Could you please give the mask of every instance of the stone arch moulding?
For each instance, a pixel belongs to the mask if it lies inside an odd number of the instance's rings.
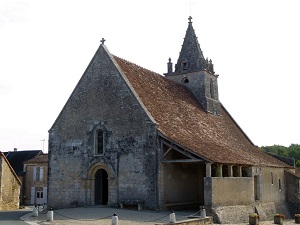
[[[90,166],[87,172],[87,182],[86,187],[87,187],[86,191],[87,197],[87,203],[90,205],[95,205],[95,175],[98,170],[103,169],[107,172],[108,178],[108,205],[112,205],[117,203],[117,197],[116,193],[117,188],[116,181],[116,174],[111,165],[106,164],[101,162],[97,162]]]
[[[94,179],[94,176],[96,172],[100,169],[104,169],[107,173],[108,175],[108,179],[114,179],[115,177],[115,172],[111,166],[107,164],[101,162],[97,162],[90,166],[90,167],[87,172],[88,173],[87,176],[88,174],[88,179]]]

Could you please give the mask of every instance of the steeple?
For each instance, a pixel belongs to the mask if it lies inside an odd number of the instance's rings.
[[[184,40],[177,63],[175,66],[175,70],[174,74],[190,73],[191,72],[204,71],[204,70],[214,74],[213,65],[211,60],[205,59],[202,51],[199,44],[198,39],[193,28],[192,23],[192,18],[191,16],[187,19],[189,20],[188,25],[188,26]]]
[[[214,68],[213,64],[211,59],[205,58],[204,56],[192,25],[192,18],[191,16],[187,19],[189,20],[188,25],[177,63],[175,66],[175,71],[173,72],[171,60],[169,57],[168,68],[168,72],[164,75],[169,79],[175,81],[184,85],[192,92],[197,99],[201,105],[207,112],[215,114],[220,116],[220,103],[218,97],[218,86],[217,81],[218,75],[215,75]]]

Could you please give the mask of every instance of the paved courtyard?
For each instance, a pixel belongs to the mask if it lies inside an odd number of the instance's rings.
[[[165,223],[169,222],[169,218],[170,212],[164,211],[154,212],[156,211],[147,211],[145,210],[139,211],[135,209],[124,209],[108,207],[98,206],[80,207],[76,208],[53,210],[53,221],[47,221],[47,213],[39,213],[38,217],[33,217],[31,213],[27,214],[20,218],[26,222],[31,225],[43,225],[45,224],[52,225],[112,225],[112,217],[115,213],[118,217],[118,225],[137,225],[146,224],[153,225],[157,223]],[[190,216],[198,212],[186,211],[179,211],[175,212],[177,221],[186,220]],[[274,221],[261,221],[259,225],[274,225]],[[294,220],[285,220],[283,225],[295,225]],[[248,223],[241,223],[235,225],[248,225]]]

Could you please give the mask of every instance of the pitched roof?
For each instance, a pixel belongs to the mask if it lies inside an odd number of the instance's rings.
[[[42,152],[41,150],[27,150],[25,151],[18,151],[8,152],[4,152],[4,154],[10,163],[12,167],[18,176],[22,176],[24,171],[23,170],[23,162],[33,158],[38,155],[43,153]]]
[[[222,116],[217,116],[206,112],[201,106],[195,98],[185,86],[169,80],[163,76],[120,58],[116,56],[112,56],[121,70],[121,72],[125,75],[139,97],[158,125],[157,128],[161,134],[176,143],[213,162],[221,163],[247,165],[261,165],[279,167],[290,167],[282,162],[265,153],[255,146],[250,141],[224,107],[222,107]]]
[[[20,185],[22,184],[20,180],[14,170],[9,162],[5,156],[1,151],[0,153],[0,157],[2,157],[5,161],[9,167],[12,173],[13,174]]]
[[[300,177],[300,167],[296,167],[295,169],[295,173],[298,174],[296,175]]]
[[[25,164],[31,164],[44,163],[48,163],[48,154],[40,154],[33,158],[23,162]]]

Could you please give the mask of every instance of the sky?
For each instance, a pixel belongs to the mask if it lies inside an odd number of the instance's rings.
[[[300,126],[299,82],[300,78],[299,66],[300,38],[299,24],[300,18],[300,0],[147,0],[106,0],[0,0],[0,151],[12,151],[15,147],[19,150],[41,150],[48,151],[48,132],[99,46],[102,38],[106,39],[105,45],[111,53],[160,74],[167,72],[168,57],[176,64],[188,24],[188,18],[191,14],[194,28],[204,55],[213,61],[215,71],[218,75],[219,99],[235,120],[255,145],[259,146],[300,144],[299,130]]]

